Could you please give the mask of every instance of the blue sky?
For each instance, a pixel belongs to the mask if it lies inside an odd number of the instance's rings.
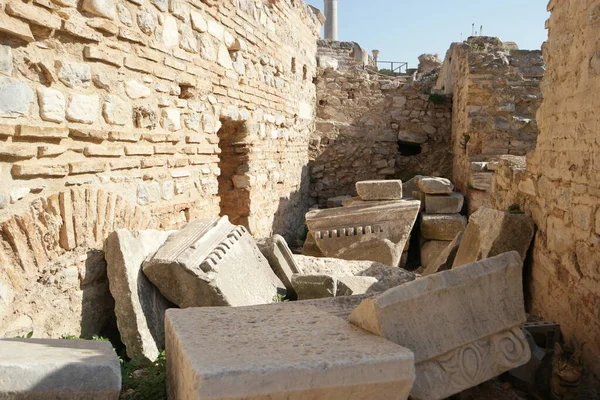
[[[438,53],[442,59],[451,43],[464,39],[471,35],[472,25],[474,22],[478,31],[483,24],[483,34],[487,36],[496,36],[505,41],[515,41],[521,49],[539,49],[548,36],[544,26],[549,15],[546,11],[548,0],[412,0],[372,0],[368,2],[361,0],[339,0],[339,39],[345,41],[355,41],[370,50],[377,48],[381,51],[380,60],[393,61],[408,61],[411,67],[416,67],[418,55],[425,53]],[[323,0],[304,0],[309,4],[323,10]]]

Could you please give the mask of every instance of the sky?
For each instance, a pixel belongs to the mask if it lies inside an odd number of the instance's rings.
[[[540,49],[547,36],[545,22],[549,15],[546,10],[548,0],[373,0],[366,2],[362,0],[338,0],[339,41],[355,41],[368,50],[377,49],[381,51],[379,60],[408,62],[410,67],[416,67],[418,63],[418,56],[424,53],[438,54],[442,60],[451,43],[464,40],[471,35],[473,22],[479,32],[479,27],[483,24],[483,35],[499,37],[503,41],[512,41],[517,43],[520,49]],[[304,0],[309,4],[323,10],[323,0]]]

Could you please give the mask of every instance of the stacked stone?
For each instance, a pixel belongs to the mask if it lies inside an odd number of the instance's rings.
[[[413,192],[414,197],[421,199],[422,205],[421,221],[420,225],[421,231],[421,264],[425,267],[437,258],[440,253],[450,245],[457,235],[465,229],[468,220],[461,213],[465,197],[460,193],[454,192],[454,185],[448,179],[432,177],[420,177],[417,182],[419,191]]]

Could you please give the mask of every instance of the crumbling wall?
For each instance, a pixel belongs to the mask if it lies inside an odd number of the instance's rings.
[[[596,2],[570,2],[550,1],[551,16],[548,23],[550,37],[544,47],[544,57],[549,66],[542,82],[543,101],[538,113],[539,134],[536,149],[527,156],[526,162],[503,162],[494,182],[494,205],[504,207],[514,203],[533,218],[538,228],[533,249],[528,283],[532,310],[560,324],[567,343],[577,348],[585,344],[583,354],[587,368],[600,376],[600,219],[600,144],[598,132],[598,120],[600,116],[600,56],[597,45],[600,35],[600,4]]]
[[[268,236],[274,230],[290,238],[296,234],[306,212],[308,140],[314,124],[316,45],[320,23],[317,15],[301,1],[117,0],[63,0],[24,2],[14,0],[0,5],[0,291],[0,334],[13,335],[35,331],[36,335],[96,333],[110,316],[111,307],[102,254],[98,253],[109,231],[120,228],[176,228],[193,219],[235,212],[220,203],[219,194],[233,189],[244,204],[234,215],[257,236]],[[222,166],[228,166],[237,162],[227,181],[218,181]],[[222,139],[236,129],[235,140]]]
[[[512,44],[506,45],[496,38],[484,37],[473,37],[462,43],[453,43],[447,54],[436,87],[441,92],[453,95],[452,144],[454,155],[453,182],[467,196],[470,214],[483,205],[489,205],[489,194],[494,165],[487,165],[502,155],[522,156],[534,148],[537,135],[536,112],[542,99],[539,84],[546,68],[540,51],[517,50]]]
[[[408,77],[391,78],[361,70],[339,70],[319,68],[317,80],[317,126],[310,143],[310,172],[312,187],[311,194],[321,206],[331,197],[355,194],[354,183],[361,180],[395,178],[407,180],[419,174],[450,177],[452,165],[450,134],[451,104],[444,96],[433,97],[429,95],[427,82],[408,82]]]
[[[318,40],[318,45],[317,58],[323,68],[325,68],[333,59],[337,65],[336,69],[343,71],[350,69],[362,68],[366,65],[370,65],[369,57],[367,51],[361,47],[357,42],[345,42],[329,40]]]

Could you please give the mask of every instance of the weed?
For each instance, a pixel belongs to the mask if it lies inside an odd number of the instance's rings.
[[[446,104],[446,103],[448,100],[446,95],[444,94],[436,93],[433,93],[429,94],[429,101],[433,103],[433,104],[440,105]]]
[[[471,138],[470,135],[464,134],[463,133],[462,141],[461,139],[460,145],[463,150],[466,151],[467,147],[468,144]]]
[[[126,400],[161,400],[166,399],[166,356],[164,350],[154,362],[149,362],[139,357],[135,357],[128,362],[121,360],[122,380],[122,394],[121,399]]]
[[[524,213],[521,209],[519,204],[513,204],[508,207],[508,212],[512,214],[524,214]]]

